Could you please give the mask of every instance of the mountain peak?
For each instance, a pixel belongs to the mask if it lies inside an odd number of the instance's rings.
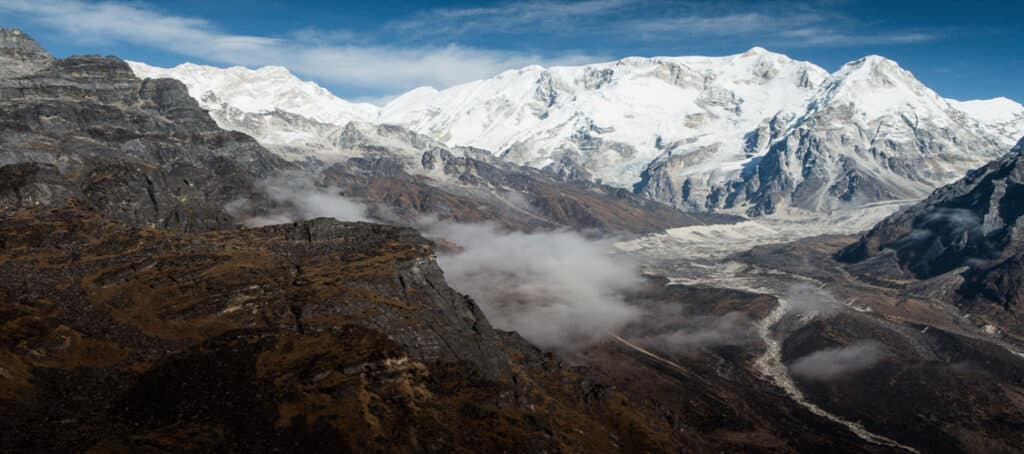
[[[869,116],[874,117],[912,107],[918,115],[937,115],[949,108],[949,104],[925,86],[910,72],[902,68],[894,61],[878,55],[870,55],[846,64],[832,75],[832,82],[825,88],[833,94],[829,97],[855,103],[865,109]]]
[[[30,36],[16,28],[0,28],[0,76],[9,77],[22,75],[31,73],[50,63],[53,59],[51,55]]]
[[[905,79],[914,79],[914,76],[908,71],[902,68],[897,62],[879,55],[869,55],[846,64],[836,72],[837,77],[848,78],[859,77],[863,78],[884,79],[900,78]]]
[[[334,96],[328,90],[313,82],[300,79],[283,66],[266,66],[256,69],[239,66],[223,68],[185,63],[172,68],[161,68],[135,62],[127,62],[139,78],[161,78],[168,77],[180,80],[189,88],[189,92],[208,109],[217,109],[219,103],[227,103],[240,112],[255,114],[261,114],[278,110],[306,117],[321,123],[343,125],[352,120],[371,120],[376,118],[378,108],[369,104],[353,103]],[[208,98],[209,93],[216,95]]]
[[[16,28],[0,28],[0,49],[13,49],[40,54],[49,54],[36,41],[27,34]]]
[[[255,70],[255,73],[264,75],[268,75],[278,77],[286,77],[288,78],[299,79],[285,67],[281,66],[271,65],[261,67]]]
[[[764,48],[759,46],[754,46],[740,55],[745,56],[751,56],[771,54],[773,53]]]
[[[785,54],[772,51],[759,46],[755,46],[740,54],[736,54],[731,57],[742,59],[755,59],[763,61],[786,62],[791,62],[795,61],[789,56]]]
[[[962,101],[951,101],[954,106],[960,110],[967,113],[984,124],[996,126],[998,128],[1007,128],[1010,135],[1015,137],[1017,132],[1024,132],[1024,106],[1006,97],[999,97],[990,99]]]

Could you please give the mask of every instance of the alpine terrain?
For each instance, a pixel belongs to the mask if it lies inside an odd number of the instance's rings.
[[[346,18],[350,31],[299,4],[259,6],[219,22],[176,4],[56,0],[0,4],[0,20],[22,21],[41,42],[16,28],[0,28],[0,452],[221,452],[584,453],[655,452],[1018,453],[1024,441],[1024,106],[1011,99],[957,100],[943,97],[895,61],[871,53],[895,55],[942,93],[1000,93],[1006,86],[959,90],[937,72],[952,66],[983,32],[960,27],[912,29],[866,18],[827,13],[857,2],[784,8],[744,2],[749,11],[718,17],[706,5],[554,1],[491,4],[479,7],[370,4]],[[639,57],[577,65],[603,55],[744,48],[766,42],[801,57],[834,50],[829,69],[758,47],[734,55]],[[64,54],[84,50],[130,55],[149,63],[254,63],[253,67],[183,64],[165,68],[109,56]],[[953,32],[961,40],[927,65],[906,46],[944,46]],[[565,33],[582,49],[563,55],[544,43]],[[381,105],[339,99],[326,86],[354,99],[398,91]],[[686,32],[659,35],[657,43],[636,30],[668,25]],[[680,47],[691,35],[732,44]],[[570,26],[601,28],[601,39]]]

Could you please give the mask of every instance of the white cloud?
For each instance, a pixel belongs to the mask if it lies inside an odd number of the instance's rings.
[[[611,255],[610,242],[590,240],[575,232],[565,231],[523,233],[503,231],[491,225],[438,223],[425,227],[429,235],[445,239],[458,245],[460,249],[455,253],[438,256],[438,262],[444,270],[446,278],[453,287],[473,297],[492,323],[498,328],[518,331],[527,339],[545,348],[573,349],[603,340],[640,316],[641,310],[627,302],[625,294],[638,288],[643,282],[638,267],[623,257]]]
[[[580,23],[590,18],[603,17],[619,12],[636,2],[629,0],[589,0],[577,2],[543,1],[529,1],[508,3],[485,7],[455,8],[440,8],[429,10],[416,14],[409,18],[392,21],[385,25],[385,29],[418,37],[465,35],[478,32],[493,33],[510,33],[537,32],[542,30],[569,33],[580,33]]]
[[[0,12],[17,15],[58,30],[76,39],[97,42],[112,41],[147,46],[215,63],[255,67],[269,65],[285,66],[298,73],[324,82],[379,91],[402,90],[422,85],[445,87],[462,82],[489,77],[504,70],[534,64],[550,65],[579,63],[593,61],[595,57],[577,54],[549,56],[531,53],[481,49],[457,45],[430,45],[411,47],[387,45],[337,44],[338,40],[352,36],[344,32],[323,33],[312,30],[301,30],[284,37],[276,37],[230,34],[204,19],[163,14],[145,4],[108,2],[92,3],[75,0],[28,1],[8,0],[0,4]]]
[[[899,33],[862,33],[844,32],[814,27],[809,27],[800,29],[788,30],[781,33],[780,37],[794,40],[789,46],[796,47],[853,46],[858,45],[889,44],[909,44],[933,41],[941,38],[942,34],[934,33],[913,32]]]
[[[776,47],[834,47],[877,44],[902,44],[929,41],[940,38],[941,34],[934,32],[892,30],[880,32],[854,18],[838,13],[835,8],[789,1],[741,5],[692,1],[676,2],[653,0],[597,0],[570,2],[545,0],[501,4],[489,7],[463,8],[440,8],[426,11],[386,24],[385,29],[418,38],[445,37],[479,34],[505,34],[568,35],[578,39],[583,36],[600,37],[614,36],[622,42],[677,41],[684,38],[699,38]]]
[[[885,32],[867,31],[864,26],[854,19],[833,13],[811,10],[801,10],[797,12],[759,11],[736,13],[672,15],[655,19],[639,19],[623,22],[621,26],[624,30],[642,36],[648,40],[674,40],[683,37],[711,37],[719,39],[755,43],[764,46],[793,48],[804,47],[836,47],[881,44],[903,44],[924,42],[939,39],[942,35],[936,32],[903,31]]]
[[[225,209],[234,216],[242,220],[247,226],[254,227],[287,223],[297,220],[328,217],[347,222],[369,221],[367,205],[343,196],[339,188],[318,186],[301,173],[286,173],[263,182],[262,187],[266,195],[277,204],[277,207],[264,214],[250,217],[249,213],[253,208],[248,200],[237,200],[226,205]]]
[[[835,380],[872,367],[890,355],[882,344],[876,341],[862,341],[848,346],[820,350],[795,360],[789,367],[793,374],[809,380],[822,381],[828,381]]]
[[[699,35],[728,36],[747,35],[767,32],[779,27],[774,18],[768,15],[754,12],[747,13],[716,15],[712,16],[694,15],[671,16],[652,19],[637,19],[625,22],[623,28],[635,32],[640,33],[652,38],[656,35],[668,37],[684,35]],[[792,17],[787,20],[788,24],[798,26],[802,23],[806,23],[807,18]]]
[[[452,287],[473,297],[495,327],[520,332],[525,338],[546,348],[572,349],[602,341],[642,315],[642,309],[627,302],[626,294],[636,291],[644,282],[638,266],[622,256],[615,255],[611,240],[593,240],[573,231],[542,231],[529,233],[505,231],[491,224],[459,224],[423,218],[416,225],[425,235],[457,245],[457,250],[440,255],[437,260]],[[296,220],[328,216],[343,221],[365,221],[369,210],[366,204],[344,197],[339,189],[319,186],[298,174],[294,174],[264,182],[265,193],[279,206],[269,213],[246,218],[248,212],[255,211],[249,200],[234,201],[226,206],[227,211],[253,227],[292,222]],[[725,338],[740,329],[732,326],[740,322],[734,314],[712,326],[686,334],[680,333],[669,340],[695,345],[722,344],[732,341]],[[377,213],[388,208],[377,205]]]

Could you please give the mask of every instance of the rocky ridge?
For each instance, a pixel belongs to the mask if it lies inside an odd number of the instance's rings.
[[[973,171],[956,183],[940,188],[925,200],[882,221],[856,243],[839,252],[838,258],[848,262],[878,261],[887,256],[893,257],[903,271],[918,279],[928,279],[947,274],[961,274],[963,281],[959,288],[963,304],[976,305],[979,300],[991,301],[1014,313],[1024,300],[1020,282],[1024,281],[1021,264],[1024,259],[1024,243],[1021,239],[1022,217],[1021,201],[1024,196],[1024,139],[1017,146],[1003,157]]]
[[[4,67],[17,68],[0,79],[0,209],[9,210],[39,205],[58,206],[74,201],[84,202],[132,225],[149,225],[186,230],[205,230],[232,226],[235,222],[222,206],[233,199],[260,197],[255,182],[279,170],[293,167],[244,134],[222,130],[189,95],[184,85],[174,80],[139,80],[124,62],[113,57],[79,56],[54,60],[23,32],[3,30],[3,58],[22,62]]]

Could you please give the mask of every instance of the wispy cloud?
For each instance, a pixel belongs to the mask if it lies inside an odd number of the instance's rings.
[[[603,340],[640,316],[643,310],[630,303],[626,295],[637,292],[644,284],[639,267],[625,257],[613,254],[612,240],[590,239],[579,233],[566,230],[527,232],[507,231],[491,224],[461,224],[423,218],[416,221],[416,227],[426,236],[457,246],[439,256],[437,261],[444,271],[446,280],[456,289],[473,297],[495,327],[519,332],[529,340],[545,348],[572,349],[588,346]],[[370,213],[387,212],[387,206],[373,206],[342,196],[338,188],[324,187],[295,173],[266,181],[263,185],[265,193],[277,206],[269,213],[255,214],[251,200],[236,200],[224,207],[248,226],[263,226],[319,217],[330,217],[343,221],[365,221]],[[693,328],[683,334],[682,329],[667,339],[689,345],[721,345],[736,341],[728,338],[741,329],[732,325],[749,320],[738,314],[732,314],[721,320],[712,320],[713,326],[696,328],[696,319],[685,324]],[[506,196],[512,204],[527,203],[521,193],[509,191]]]
[[[594,60],[593,56],[578,54],[543,55],[535,53],[483,49],[452,44],[440,45],[405,46],[386,44],[344,43],[351,34],[302,30],[281,37],[233,34],[204,19],[163,14],[147,4],[110,2],[95,3],[73,0],[37,1],[11,0],[0,3],[0,13],[16,15],[62,32],[75,39],[100,42],[113,41],[147,46],[214,63],[250,66],[283,65],[298,73],[324,82],[380,91],[401,90],[420,85],[445,86],[491,76],[503,70],[534,64],[576,64]]]
[[[785,1],[751,3],[686,1],[632,0],[594,0],[575,2],[540,0],[477,8],[438,8],[387,23],[385,29],[418,38],[508,34],[569,35],[577,38],[611,36],[623,43],[638,42],[678,41],[683,38],[699,38],[776,47],[835,47],[877,44],[908,44],[935,40],[944,36],[940,31],[892,30],[881,32],[874,26],[838,12],[834,4]]]
[[[647,39],[676,38],[681,35],[695,35],[728,36],[760,34],[772,31],[779,28],[778,23],[771,15],[754,12],[747,13],[712,15],[682,15],[653,18],[636,19],[624,22],[621,27],[626,30],[639,34]],[[787,18],[787,24],[791,26],[804,24],[820,20],[817,16],[804,14]]]
[[[642,18],[623,22],[619,25],[623,31],[639,36],[648,41],[667,40],[676,40],[682,37],[709,37],[730,41],[754,43],[764,46],[793,48],[802,47],[838,47],[874,44],[908,44],[936,40],[943,36],[941,32],[905,31],[878,32],[852,18],[832,12],[798,7],[796,13],[786,8],[782,14],[774,9],[739,13],[707,12],[672,15],[651,19]]]
[[[789,366],[792,373],[805,379],[819,381],[830,381],[845,377],[860,371],[871,368],[889,356],[889,353],[881,343],[869,340],[856,343],[846,346],[817,351],[796,360]]]
[[[512,34],[547,32],[579,33],[581,25],[590,19],[605,18],[621,12],[637,2],[628,0],[591,0],[576,2],[542,1],[515,2],[485,7],[457,8],[440,8],[424,11],[407,18],[395,20],[385,24],[384,29],[422,38],[442,36],[449,37],[483,33],[493,34],[497,33]]]
[[[150,47],[207,63],[250,66],[282,65],[305,77],[373,96],[399,92],[424,84],[442,88],[463,82],[492,76],[504,70],[535,64],[548,66],[586,63],[605,60],[607,56],[557,48],[559,43],[607,43],[613,36],[615,46],[697,39],[726,43],[786,48],[915,43],[939,39],[943,33],[932,30],[877,30],[875,26],[836,13],[834,8],[813,7],[789,2],[738,6],[732,3],[698,2],[671,2],[660,0],[590,0],[571,2],[548,0],[500,3],[495,6],[428,9],[394,21],[371,25],[371,31],[301,29],[263,35],[233,33],[205,18],[171,14],[152,4],[111,0],[99,2],[84,0],[6,0],[0,3],[0,17],[35,23],[82,42],[111,42]],[[557,38],[542,51],[508,50],[479,45],[495,35]]]
[[[861,33],[850,31],[837,31],[814,26],[800,29],[787,30],[779,34],[781,39],[793,41],[787,44],[792,47],[800,47],[851,46],[881,44],[911,44],[932,41],[942,38],[943,34],[935,32],[873,33]]]

